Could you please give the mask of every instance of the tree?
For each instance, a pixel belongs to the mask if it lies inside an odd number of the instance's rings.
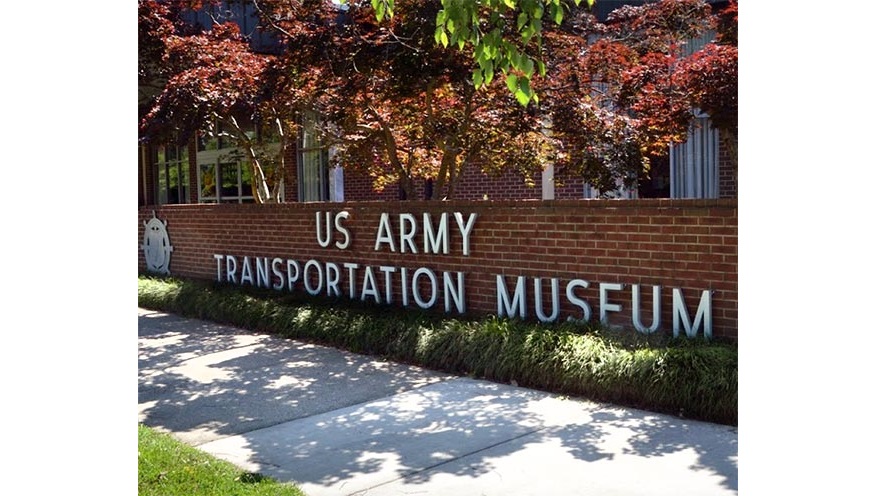
[[[162,63],[162,59],[166,50],[165,39],[175,33],[175,27],[171,10],[168,6],[154,1],[140,1],[138,6],[139,14],[138,37],[138,73],[139,95],[139,119],[141,120],[150,108],[152,101],[162,89],[166,81],[165,67]]]
[[[650,157],[665,155],[669,144],[685,141],[690,122],[698,112],[709,113],[714,124],[730,140],[737,137],[737,40],[731,35],[737,22],[737,3],[723,13],[719,20],[720,36],[690,57],[684,54],[687,42],[718,26],[718,18],[712,15],[710,6],[702,0],[664,0],[636,7],[628,6],[614,11],[603,24],[577,12],[569,18],[563,29],[545,33],[552,63],[543,108],[552,115],[553,135],[560,145],[559,165],[582,175],[585,180],[604,192],[617,189],[619,182],[630,186],[647,173]],[[589,37],[595,40],[589,45],[584,41]]]
[[[273,58],[253,53],[234,25],[217,22],[210,32],[184,33],[165,24],[153,31],[146,58],[162,69],[167,79],[140,126],[143,136],[154,138],[191,135],[195,130],[210,130],[217,121],[225,124],[223,132],[234,138],[252,163],[256,201],[282,201],[281,189],[287,146],[303,122],[300,116],[309,112],[320,117],[310,130],[338,152],[333,159],[334,163],[369,173],[379,189],[396,182],[407,199],[416,197],[426,181],[434,184],[432,198],[454,197],[464,168],[474,164],[490,174],[514,169],[530,177],[544,166],[549,147],[539,119],[514,102],[511,80],[491,80],[478,87],[474,82],[471,54],[440,43],[435,37],[439,5],[435,0],[405,0],[380,26],[373,7],[355,1],[345,7],[326,0],[307,0],[298,3],[276,0],[254,1],[263,26],[276,31],[284,43],[282,53]],[[140,31],[155,28],[157,15],[142,14],[141,7],[157,2],[140,1]],[[163,19],[175,18],[175,9],[200,7],[195,1],[168,3]]]
[[[738,164],[737,148],[738,132],[738,13],[737,0],[731,0],[729,5],[718,18],[718,32],[715,43],[708,44],[701,50],[681,61],[677,70],[677,86],[688,95],[689,101],[703,112],[709,115],[714,126],[720,130],[724,137],[725,145],[733,163]]]
[[[151,1],[140,1],[140,33],[144,22],[146,31],[157,25],[152,37],[161,41],[153,44],[145,59],[164,68],[165,84],[142,120],[140,128],[143,136],[155,139],[163,138],[178,139],[190,137],[197,131],[216,133],[234,140],[251,165],[253,195],[259,203],[283,201],[282,187],[287,147],[298,120],[288,102],[274,92],[272,87],[276,73],[269,56],[253,53],[235,23],[216,23],[209,32],[170,30],[170,25],[156,22],[155,12],[178,13],[183,8],[200,8],[201,2],[181,2],[164,5]],[[143,5],[147,14],[141,16]]]
[[[432,198],[454,198],[465,167],[476,166],[491,174],[515,169],[529,178],[555,159],[558,165],[579,174],[601,191],[614,190],[619,181],[630,183],[645,175],[650,157],[664,153],[669,143],[683,141],[695,111],[707,112],[726,136],[737,138],[737,4],[720,17],[720,35],[715,42],[691,57],[683,57],[680,47],[717,23],[704,0],[667,0],[617,10],[601,25],[585,9],[570,9],[552,0],[401,0],[394,11],[390,0],[337,4],[327,0],[253,0],[263,29],[275,31],[282,41],[282,53],[273,57],[253,53],[235,26],[219,23],[206,33],[188,33],[163,21],[175,18],[175,8],[198,8],[200,0],[166,2],[171,11],[158,13],[141,7],[155,2],[140,0],[140,40],[144,26],[146,44],[140,47],[140,71],[161,73],[166,83],[140,126],[144,136],[187,135],[221,121],[252,162],[256,201],[282,201],[282,182],[287,146],[303,124],[338,152],[332,162],[372,175],[378,188],[397,183],[406,198],[415,198],[425,181],[434,183]],[[320,117],[305,125],[303,115]]]
[[[280,59],[281,71],[290,75],[278,90],[290,94],[292,104],[315,110],[323,119],[317,131],[326,144],[338,150],[333,161],[350,169],[362,170],[374,178],[378,188],[397,183],[406,198],[415,198],[425,181],[433,182],[432,199],[455,197],[463,170],[472,164],[491,174],[516,169],[529,177],[543,168],[549,150],[548,139],[542,132],[541,119],[516,103],[505,81],[497,80],[478,88],[472,80],[473,60],[467,52],[438,44],[434,34],[439,5],[436,0],[403,0],[380,28],[374,8],[354,2],[342,7],[323,0],[313,0],[294,5],[287,1],[257,1],[264,20],[282,35],[288,45]]]
[[[531,101],[538,103],[538,97],[533,88],[532,79],[537,75],[543,78],[547,69],[542,56],[543,19],[547,18],[557,25],[561,23],[569,4],[557,0],[440,0],[440,8],[435,18],[434,40],[443,47],[456,46],[461,50],[471,48],[475,66],[471,76],[476,89],[491,83],[496,74],[500,72],[510,91],[524,107]],[[370,0],[378,20],[394,19],[394,0]],[[586,4],[590,8],[595,0],[571,0],[576,7]]]

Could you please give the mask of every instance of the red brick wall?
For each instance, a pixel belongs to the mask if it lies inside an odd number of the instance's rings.
[[[490,175],[483,172],[479,167],[467,165],[463,173],[454,200],[497,200],[542,199],[542,173],[535,174],[531,185],[527,184],[522,175],[513,171],[508,171],[498,175]],[[396,185],[390,186],[379,192],[373,190],[371,178],[353,171],[344,171],[344,197],[346,201],[391,201],[400,200],[399,191]],[[583,181],[579,178],[572,176],[556,176],[555,199],[581,199],[584,195]],[[421,184],[417,184],[417,189],[421,189]],[[419,190],[418,198],[423,198]]]
[[[393,303],[400,305],[399,267],[408,267],[410,276],[420,267],[430,268],[437,276],[440,295],[435,309],[443,311],[442,273],[465,273],[466,301],[469,313],[495,313],[497,308],[496,275],[503,275],[512,295],[518,276],[526,276],[527,317],[535,318],[534,277],[543,278],[544,312],[550,313],[550,278],[559,278],[561,317],[581,315],[581,309],[566,298],[566,285],[575,278],[591,284],[575,293],[592,308],[592,320],[600,319],[599,283],[622,283],[624,290],[609,292],[610,303],[622,305],[621,312],[611,313],[610,322],[631,329],[632,283],[641,285],[641,324],[649,326],[652,319],[652,285],[662,285],[661,324],[658,333],[672,333],[672,289],[681,289],[691,324],[704,291],[711,290],[713,337],[737,340],[737,200],[636,200],[468,201],[363,202],[262,205],[172,205],[139,209],[139,271],[146,269],[143,251],[144,222],[152,217],[152,208],[166,224],[173,249],[169,268],[174,276],[216,280],[218,266],[213,254],[236,256],[239,267],[244,257],[265,257],[297,260],[303,273],[307,260],[336,264],[341,271],[342,290],[348,295],[346,263],[357,263],[357,296],[362,291],[365,266],[370,266],[384,299],[384,276],[379,266],[395,266]],[[381,213],[389,213],[396,242],[400,213],[412,213],[418,222],[416,244],[422,251],[422,213],[430,213],[436,228],[442,213],[449,214],[450,254],[392,253],[387,247],[374,251]],[[344,222],[352,241],[347,249],[322,248],[317,241],[315,216],[317,212],[347,211],[350,217]],[[461,253],[461,238],[453,213],[478,214],[470,235],[469,256]],[[342,239],[333,228],[333,241]],[[301,278],[295,290],[304,291]],[[429,298],[426,286],[422,297]]]
[[[580,199],[584,198],[584,182],[580,177],[574,176],[566,176],[559,173],[555,175],[555,199]]]
[[[730,155],[722,133],[720,133],[719,154],[719,167],[720,171],[719,184],[719,188],[720,198],[737,198],[738,193],[737,166]],[[737,138],[734,145],[737,147]]]
[[[343,174],[344,198],[347,201],[354,201],[358,200],[369,201],[396,201],[400,199],[398,185],[390,185],[386,187],[381,191],[375,191],[373,187],[372,180],[370,176],[354,171],[345,170]]]
[[[535,175],[532,186],[528,185],[520,173],[513,171],[506,171],[498,175],[485,174],[478,166],[466,166],[459,183],[456,196],[457,199],[474,200],[481,200],[542,199],[542,189],[541,172]]]

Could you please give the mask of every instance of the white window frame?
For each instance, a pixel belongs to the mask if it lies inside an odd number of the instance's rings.
[[[220,149],[221,143],[219,133],[215,132],[204,138],[207,143],[215,143],[215,148],[202,150],[198,149],[197,154],[198,192],[198,202],[203,203],[255,203],[252,187],[244,188],[244,169],[252,166],[247,160],[236,161],[231,159],[239,154],[245,156],[243,151],[236,146],[230,146]],[[237,193],[233,195],[222,195],[222,168],[235,164],[237,172],[236,187]],[[204,185],[207,179],[206,172],[213,181],[214,185],[212,192],[208,195]],[[200,135],[195,137],[200,144]]]

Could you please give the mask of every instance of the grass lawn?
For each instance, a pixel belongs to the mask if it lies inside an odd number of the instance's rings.
[[[208,454],[178,441],[171,436],[138,424],[138,495],[143,496],[183,496],[187,495],[202,496],[268,495],[281,496],[304,496],[304,493],[292,484],[278,482],[270,478],[243,471],[232,464],[215,458]]]

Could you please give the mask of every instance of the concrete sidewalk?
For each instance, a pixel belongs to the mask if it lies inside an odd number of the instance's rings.
[[[177,438],[248,470],[299,484],[308,496],[345,495],[596,495],[737,495],[737,428],[685,420],[669,416],[562,397],[529,389],[457,377],[295,341],[276,338],[164,313],[139,309],[139,422],[173,433]]]

